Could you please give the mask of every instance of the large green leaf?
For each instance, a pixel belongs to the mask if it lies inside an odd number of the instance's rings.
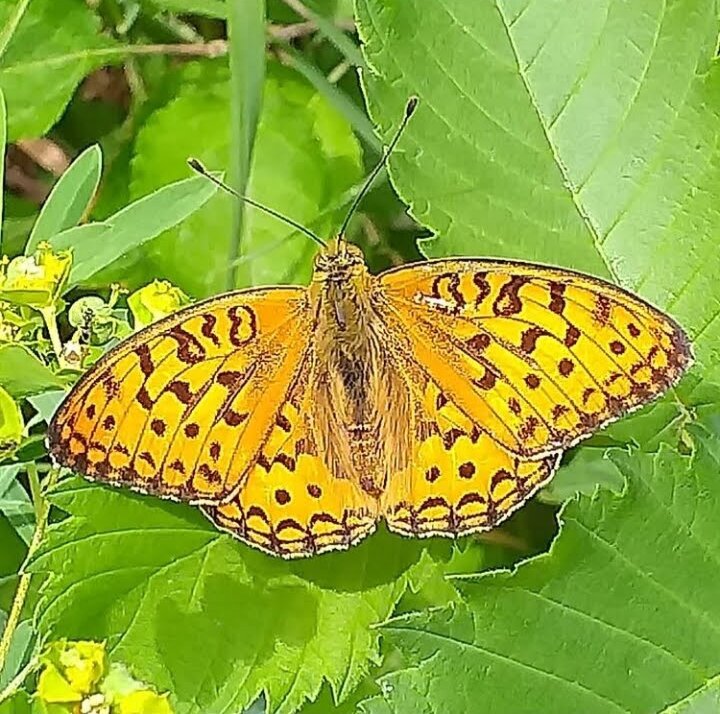
[[[178,712],[216,713],[241,710],[264,692],[271,711],[294,712],[306,698],[313,698],[327,679],[338,700],[349,695],[378,655],[379,631],[372,626],[388,617],[411,578],[419,583],[433,566],[421,544],[380,532],[349,552],[319,557],[309,561],[289,563],[254,551],[215,531],[195,508],[136,496],[71,480],[51,498],[70,517],[51,528],[33,571],[50,573],[37,615],[41,637],[107,638],[113,660],[126,662],[139,677],[173,693]]]
[[[107,36],[99,32],[99,22],[86,3],[74,0],[3,0],[0,4],[0,86],[5,91],[8,107],[8,130],[11,139],[40,136],[53,125],[64,109],[78,84],[88,72],[97,67],[122,57],[122,49]]]
[[[384,631],[415,666],[385,678],[382,703],[368,704],[368,711],[456,713],[470,711],[479,700],[486,714],[536,712],[538,704],[553,714],[653,713],[668,707],[668,711],[710,711],[697,703],[716,701],[720,658],[720,536],[716,521],[720,502],[720,400],[698,409],[698,421],[689,426],[694,449],[692,456],[683,456],[664,445],[655,453],[613,450],[609,457],[627,481],[625,497],[607,492],[569,504],[561,514],[562,530],[549,553],[520,566],[515,573],[499,572],[468,580],[462,587],[465,604],[450,610],[411,616],[390,622]]]
[[[257,130],[248,193],[254,198],[325,235],[339,224],[337,212],[328,211],[361,176],[359,148],[348,124],[328,102],[292,72],[270,64],[264,92],[264,103]],[[133,169],[133,193],[145,192],[168,180],[187,174],[186,157],[197,156],[210,168],[224,168],[228,156],[229,89],[225,68],[208,63],[203,68],[191,68],[178,98],[151,116],[139,135]],[[220,196],[183,224],[154,241],[148,252],[155,274],[171,280],[196,297],[224,290],[230,252],[231,198]],[[252,284],[307,281],[316,247],[309,239],[271,217],[249,207],[244,216],[243,256],[243,277]]]
[[[676,316],[692,334],[702,369],[715,370],[720,347],[720,289],[715,278],[720,266],[716,242],[720,229],[717,195],[719,186],[720,80],[715,55],[719,24],[715,0],[560,1],[556,0],[498,0],[494,3],[459,0],[356,0],[359,21],[370,71],[363,75],[370,108],[387,138],[399,119],[408,95],[419,94],[421,104],[391,165],[395,185],[421,222],[437,231],[439,237],[424,247],[430,255],[471,254],[513,257],[564,265],[615,278]]]

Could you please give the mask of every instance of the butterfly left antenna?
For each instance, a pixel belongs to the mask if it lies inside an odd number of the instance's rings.
[[[327,242],[318,236],[306,227],[290,218],[248,197],[241,194],[225,183],[210,173],[200,161],[195,158],[188,158],[187,162],[191,169],[200,175],[209,180],[227,193],[295,228],[324,248],[328,246]]]

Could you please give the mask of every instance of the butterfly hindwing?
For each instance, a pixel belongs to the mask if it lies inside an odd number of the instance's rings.
[[[246,476],[308,347],[310,315],[305,291],[299,288],[271,288],[242,291],[207,300],[175,314],[134,335],[99,360],[72,391],[55,416],[49,428],[50,449],[56,461],[90,478],[165,497],[195,502],[214,501],[228,496]]]
[[[274,424],[245,483],[228,503],[204,506],[203,511],[217,526],[250,545],[285,558],[301,557],[349,547],[374,531],[377,517],[377,504],[352,481],[330,473],[324,459],[318,452],[308,421],[311,395],[307,387],[308,369],[305,365],[281,406]]]
[[[559,460],[559,453],[536,460],[522,460],[509,452],[459,410],[452,397],[443,393],[435,383],[408,365],[414,404],[414,442],[411,462],[405,470],[392,476],[384,500],[384,514],[390,529],[403,535],[424,537],[435,535],[456,537],[492,528],[504,520],[552,477]]]
[[[404,336],[413,360],[457,402],[458,407],[504,448],[524,458],[538,457],[570,446],[612,420],[658,396],[677,381],[693,359],[685,335],[673,320],[638,298],[610,284],[573,272],[528,264],[467,259],[428,262],[389,271],[378,279],[388,321]]]

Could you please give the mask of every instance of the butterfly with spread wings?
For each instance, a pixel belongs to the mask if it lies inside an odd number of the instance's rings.
[[[430,260],[372,276],[358,247],[347,242],[342,233],[316,255],[311,286],[256,288],[215,297],[180,311],[143,330],[108,352],[74,387],[49,425],[51,455],[61,464],[95,481],[199,505],[214,524],[248,544],[287,559],[349,547],[372,532],[382,517],[391,530],[406,536],[461,536],[497,526],[553,477],[562,452],[608,423],[655,398],[674,385],[693,361],[688,339],[674,320],[635,296],[607,282],[567,270],[519,262],[467,259]],[[415,106],[411,104],[386,158]]]

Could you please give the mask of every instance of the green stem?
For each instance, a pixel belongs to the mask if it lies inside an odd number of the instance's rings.
[[[303,75],[346,119],[372,150],[380,156],[383,152],[382,142],[377,138],[374,127],[363,111],[340,89],[332,82],[311,62],[301,53],[296,51],[289,43],[276,43],[282,45],[280,56],[281,60]]]
[[[62,368],[64,362],[62,354],[63,348],[57,324],[57,314],[54,305],[40,309],[41,314],[47,328],[52,346],[59,364]]]
[[[229,60],[231,73],[230,126],[230,154],[228,166],[228,184],[242,196],[246,193],[250,172],[253,145],[261,108],[265,71],[265,0],[235,0],[228,4],[228,14]],[[238,259],[242,253],[242,240],[244,209],[243,201],[238,199],[233,202],[232,232],[230,239],[226,285],[229,290],[249,282],[247,272],[242,270]]]
[[[343,30],[332,21],[315,12],[299,0],[283,0],[294,12],[302,18],[313,23],[318,29],[353,66],[366,68],[364,59],[358,47],[353,40],[348,37]]]
[[[40,663],[37,657],[33,657],[18,673],[13,679],[9,681],[5,688],[0,693],[0,705],[4,702],[9,699],[20,690],[26,678],[37,669]]]
[[[32,558],[40,547],[47,527],[47,521],[50,509],[50,503],[45,494],[56,483],[59,476],[59,469],[55,468],[49,472],[45,485],[45,491],[40,490],[37,508],[38,517],[25,560],[20,569],[20,576],[6,624],[0,640],[0,673],[4,669],[12,640],[20,620],[30,586],[31,574],[25,571]]]
[[[32,501],[34,506],[36,522],[38,522],[40,517],[40,504],[43,498],[40,484],[39,471],[37,464],[34,462],[29,462],[26,469],[30,486]]]

